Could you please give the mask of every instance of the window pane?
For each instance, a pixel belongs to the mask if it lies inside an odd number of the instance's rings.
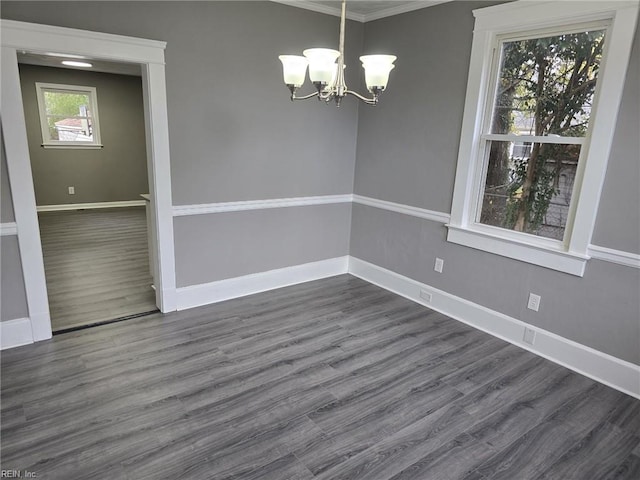
[[[503,42],[497,90],[492,117],[491,133],[518,133],[524,135],[551,135],[575,137],[585,136],[589,121],[597,77],[601,62],[605,33],[603,29],[531,39]]]
[[[489,158],[479,222],[481,223],[559,240],[563,239],[580,152],[581,145],[558,144],[524,143],[493,141],[489,143]]]
[[[92,142],[93,138],[92,125],[90,107],[90,94],[71,92],[66,92],[43,90],[44,97],[50,136],[51,140],[67,141]]]

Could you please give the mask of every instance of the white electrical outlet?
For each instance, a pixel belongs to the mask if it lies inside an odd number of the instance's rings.
[[[541,301],[541,296],[531,293],[530,293],[528,302],[527,307],[527,308],[537,312],[539,309]]]
[[[434,270],[439,273],[442,273],[443,269],[444,260],[440,258],[436,258],[435,263]]]
[[[525,327],[524,332],[523,338],[523,342],[532,345],[534,344],[536,332],[533,329]]]
[[[424,300],[429,303],[432,301],[432,293],[429,292],[421,289],[419,294],[420,298]]]
[[[69,186],[68,189],[68,194],[70,195],[74,195],[75,193],[75,187],[73,186]]]

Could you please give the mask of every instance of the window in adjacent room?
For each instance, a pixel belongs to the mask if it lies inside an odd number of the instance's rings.
[[[579,17],[571,2],[546,3],[515,2],[474,11],[476,22],[451,220],[448,236],[450,241],[577,275],[583,274],[615,123],[638,10],[637,4],[582,4]]]
[[[101,148],[96,91],[95,87],[41,83],[36,83],[37,95],[43,143],[43,147],[70,148]]]

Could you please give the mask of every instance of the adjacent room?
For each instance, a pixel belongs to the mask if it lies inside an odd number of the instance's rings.
[[[43,253],[53,333],[157,311],[149,260],[149,247],[144,197],[148,192],[142,88],[139,66],[105,62],[69,60],[76,56],[60,53],[56,57],[23,53],[19,55],[20,77],[31,164]]]
[[[27,478],[338,480],[543,479],[635,480],[640,477],[640,49],[639,1],[357,1],[5,1],[1,9],[2,83],[0,210],[0,459],[3,476]],[[86,64],[59,68],[66,60]],[[95,280],[103,272],[110,283]]]

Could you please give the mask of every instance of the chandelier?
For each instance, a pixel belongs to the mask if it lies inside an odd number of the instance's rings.
[[[290,55],[280,55],[278,59],[282,62],[284,82],[291,92],[291,100],[304,100],[315,97],[328,103],[333,99],[338,107],[346,95],[352,95],[369,105],[377,105],[379,96],[387,87],[390,71],[396,66],[392,64],[398,57],[391,55],[366,55],[360,57],[365,73],[365,80],[368,91],[372,94],[371,99],[348,89],[345,83],[344,72],[344,53],[346,0],[342,0],[341,10],[339,50],[335,50],[323,48],[311,48],[303,51],[304,56]],[[317,91],[303,96],[296,96],[296,90],[304,84],[308,66],[310,79]]]

